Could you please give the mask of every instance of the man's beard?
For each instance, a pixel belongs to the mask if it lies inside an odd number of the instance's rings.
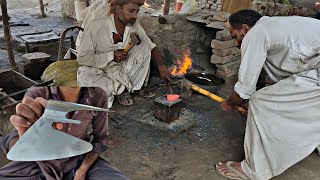
[[[125,18],[119,18],[122,23],[127,26],[133,26],[134,22],[135,24],[136,19],[128,20],[123,19]]]
[[[244,35],[241,31],[240,36],[241,41],[240,39],[239,44],[240,45],[236,46],[240,48],[245,35],[245,33]]]

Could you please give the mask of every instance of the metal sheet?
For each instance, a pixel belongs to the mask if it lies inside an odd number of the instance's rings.
[[[108,111],[107,109],[99,108],[91,106],[73,103],[63,102],[59,101],[49,100],[46,106],[45,112],[25,133],[15,144],[10,150],[6,157],[10,160],[17,161],[41,161],[58,159],[70,157],[79,155],[88,152],[92,150],[92,144],[90,143],[70,135],[60,131],[53,128],[52,125],[55,122],[80,124],[80,121],[76,120],[67,119],[66,114],[71,111],[85,110],[102,111]]]

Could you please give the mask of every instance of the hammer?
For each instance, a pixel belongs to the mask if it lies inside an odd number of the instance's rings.
[[[187,97],[192,95],[192,90],[197,92],[210,98],[220,103],[224,101],[224,99],[200,87],[195,85],[190,81],[186,79],[182,79],[181,82],[181,90],[185,89],[187,91],[182,93]],[[244,108],[237,106],[235,106],[235,109],[240,112],[243,113],[246,111]]]
[[[124,52],[125,52],[127,53],[133,46],[138,45],[141,43],[141,40],[139,36],[136,32],[132,32],[131,34],[130,32],[130,40],[127,46],[125,47]]]

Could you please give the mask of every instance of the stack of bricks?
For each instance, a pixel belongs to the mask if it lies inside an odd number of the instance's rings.
[[[227,79],[234,76],[235,75],[237,75],[239,69],[241,56],[240,49],[236,46],[235,42],[232,38],[228,30],[224,30],[222,31],[218,31],[216,34],[216,39],[213,39],[211,43],[212,51],[213,53],[211,57],[211,63],[215,64],[215,65],[218,69],[217,73],[222,77],[222,78]]]
[[[212,12],[221,11],[221,0],[198,0],[198,4],[199,6],[202,10],[203,11],[210,11]]]
[[[267,7],[267,2],[255,1],[254,1],[252,5],[252,9],[258,11],[261,15],[272,16],[292,16],[296,15],[298,16],[315,17],[316,12],[315,9],[311,9],[304,7],[295,6],[291,5],[276,3],[275,5],[273,1],[269,2],[268,6]]]

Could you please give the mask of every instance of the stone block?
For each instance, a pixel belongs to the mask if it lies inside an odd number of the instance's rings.
[[[167,21],[165,22],[169,24],[173,24],[177,21],[177,17],[174,15],[166,15],[162,17]]]
[[[189,40],[193,41],[196,40],[196,35],[195,34],[190,36],[189,35]]]
[[[225,26],[225,22],[213,21],[215,22],[212,22],[205,26],[208,27],[216,29],[225,30],[227,29]]]
[[[210,38],[207,38],[204,42],[203,44],[207,47],[210,46],[211,42]]]
[[[230,13],[222,12],[217,12],[215,13],[214,13],[212,17],[214,21],[215,20],[217,21],[226,22],[227,21],[230,15]]]
[[[185,24],[186,23],[185,20],[180,20],[178,21],[174,24],[173,25],[174,28],[183,27]]]
[[[215,50],[217,49],[212,49],[213,54],[219,55],[220,56],[224,56],[233,55],[240,54],[240,49],[237,47],[233,47],[231,48],[225,49]]]
[[[222,71],[218,69],[217,73],[223,78],[226,79],[230,78],[235,75],[237,75],[237,74],[239,70],[239,68],[235,68],[237,69],[234,69],[226,71]]]
[[[211,63],[216,64],[226,64],[224,63],[232,62],[234,59],[234,55],[230,55],[222,57],[215,54],[212,54],[211,58],[210,62],[211,60]]]
[[[222,41],[215,39],[213,39],[211,43],[211,47],[214,49],[223,49],[230,48],[235,46],[235,42],[234,40]]]
[[[234,62],[229,62],[225,64],[216,64],[216,67],[220,70],[226,72],[231,71],[229,70],[235,69],[240,67],[240,62],[242,61],[236,61]]]
[[[173,29],[172,25],[170,24],[164,24],[160,26],[160,29],[165,31],[169,31]]]
[[[216,39],[218,40],[225,41],[233,39],[232,38],[230,33],[229,30],[224,30],[216,32]]]
[[[22,55],[22,61],[24,61],[24,62],[29,64],[42,63],[45,61],[50,59],[51,57],[51,55],[41,52],[32,52],[34,53],[29,53]]]

